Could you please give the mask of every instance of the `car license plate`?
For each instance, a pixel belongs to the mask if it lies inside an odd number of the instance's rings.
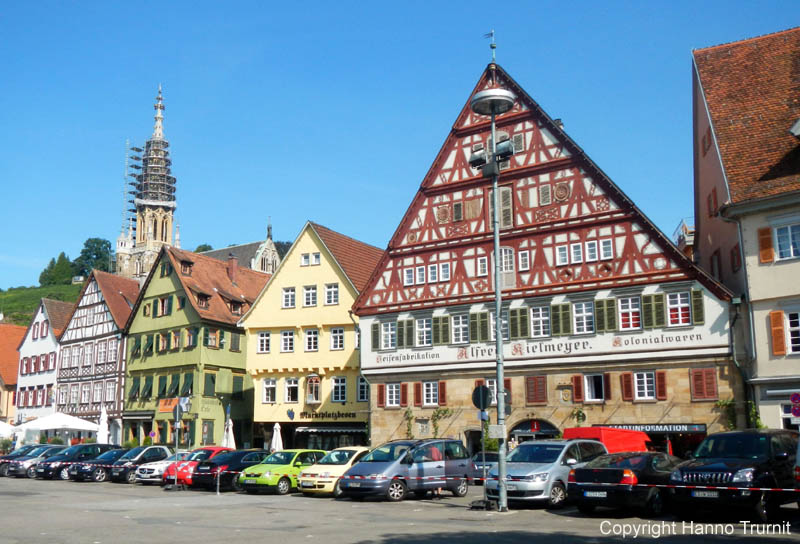
[[[256,480],[254,479],[244,479],[243,482],[245,484],[255,484],[256,482]]]
[[[300,487],[307,488],[309,488],[314,487],[314,483],[310,481],[301,481],[300,483]]]
[[[704,498],[719,498],[719,492],[715,490],[707,491],[709,490],[695,490],[691,492],[693,497]]]
[[[207,471],[209,470],[208,467],[200,467],[199,466],[198,471]]]
[[[36,471],[42,473],[46,470],[43,468],[37,468]]]
[[[506,484],[506,488],[509,490],[515,490],[517,489],[517,485],[515,484]]]
[[[115,475],[120,473],[120,469],[116,468],[114,469],[112,469],[112,473],[115,474]]]
[[[348,485],[348,487],[359,487],[361,486],[361,482],[350,482],[350,483],[346,485]]]
[[[606,498],[607,496],[607,492],[605,491],[584,491],[584,497]]]

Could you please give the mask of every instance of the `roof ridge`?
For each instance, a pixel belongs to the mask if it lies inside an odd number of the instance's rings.
[[[338,235],[353,241],[359,244],[370,247],[382,252],[386,249],[384,248],[380,248],[371,244],[362,241],[325,226],[314,222],[309,220],[309,224],[315,227],[320,227]]]
[[[769,38],[800,30],[800,26],[798,26],[774,32],[733,41],[695,49],[692,50],[693,53],[700,52],[706,52],[717,49],[734,46],[737,46],[767,38]]]

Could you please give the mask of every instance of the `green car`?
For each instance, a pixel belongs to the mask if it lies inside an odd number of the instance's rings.
[[[297,488],[297,477],[304,469],[318,462],[328,452],[321,450],[289,449],[272,453],[260,464],[248,468],[239,476],[239,482],[244,490],[248,493],[255,493],[262,490],[275,490],[279,495],[284,495]]]

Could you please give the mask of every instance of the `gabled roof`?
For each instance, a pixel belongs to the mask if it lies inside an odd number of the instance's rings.
[[[98,270],[93,270],[85,285],[88,285],[93,276],[97,282],[106,303],[118,328],[123,328],[128,319],[139,292],[139,286],[138,281]]]
[[[27,328],[22,326],[0,323],[0,378],[6,386],[17,384],[19,355],[18,348],[26,334]]]
[[[74,303],[44,298],[43,297],[42,303],[45,307],[49,321],[49,323],[54,335],[58,338],[68,324],[72,314]]]
[[[800,141],[789,133],[789,129],[800,117],[800,27],[771,34],[697,50],[693,54],[698,77],[711,119],[712,129],[719,149],[733,204],[800,190]]]
[[[383,250],[339,233],[316,223],[309,222],[309,224],[319,237],[333,256],[345,274],[350,280],[355,288],[359,292],[365,287],[371,275],[381,258]]]
[[[245,305],[256,298],[271,276],[270,275],[239,266],[235,273],[235,282],[229,278],[227,262],[200,254],[170,247],[164,245],[139,294],[134,310],[128,320],[126,328],[130,326],[135,310],[141,303],[151,279],[158,271],[161,261],[166,258],[170,260],[176,277],[187,292],[187,299],[201,319],[234,326],[241,316],[232,314],[225,298],[241,301]],[[195,292],[209,296],[208,308],[199,308]],[[181,270],[181,261],[192,262],[191,275],[182,275]]]
[[[250,243],[231,246],[199,253],[201,255],[224,261],[228,259],[229,255],[232,253],[237,260],[240,267],[251,267],[251,261],[255,256],[259,248],[264,242],[263,240]]]

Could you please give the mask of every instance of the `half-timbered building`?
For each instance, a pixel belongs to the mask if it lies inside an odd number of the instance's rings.
[[[60,338],[60,359],[57,378],[57,393],[56,402],[58,411],[81,418],[98,422],[104,404],[109,418],[109,442],[116,444],[121,444],[124,378],[126,357],[124,328],[138,294],[139,286],[137,281],[94,269],[84,284],[67,326]]]
[[[738,394],[742,381],[730,357],[728,291],[692,264],[659,230],[539,105],[501,67],[490,63],[472,93],[499,85],[517,95],[514,108],[497,118],[497,141],[511,140],[514,153],[499,165],[500,278],[494,278],[493,225],[491,182],[468,164],[472,153],[491,148],[489,118],[474,114],[467,103],[463,108],[371,278],[354,305],[363,333],[361,364],[363,373],[371,383],[373,442],[409,435],[459,435],[474,449],[480,436],[481,422],[470,400],[473,387],[483,383],[496,392],[494,332],[494,281],[501,281],[503,302],[501,320],[504,357],[508,433],[518,439],[555,435],[568,426],[591,425],[649,426],[654,442],[666,444],[667,430],[674,444],[688,448],[697,436],[726,424],[713,402]]]

